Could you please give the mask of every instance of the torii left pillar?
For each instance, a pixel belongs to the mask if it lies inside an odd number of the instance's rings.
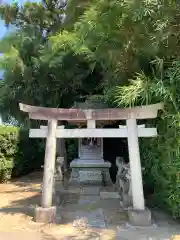
[[[44,165],[44,172],[43,179],[42,194],[41,207],[37,207],[35,211],[35,221],[37,222],[50,223],[55,222],[56,218],[56,207],[52,205],[53,190],[54,184],[55,161],[56,153],[56,136],[57,120],[53,119],[52,119],[48,121],[48,130],[46,142],[45,156]]]

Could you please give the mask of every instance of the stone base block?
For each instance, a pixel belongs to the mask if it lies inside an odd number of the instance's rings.
[[[34,219],[36,222],[45,223],[55,223],[56,219],[56,207],[54,206],[48,208],[38,207],[35,209],[35,214]]]
[[[109,170],[109,169],[111,166],[110,162],[104,162],[104,160],[88,160],[84,161],[76,159],[72,161],[70,165],[72,169],[72,170],[69,183],[75,185],[78,183],[81,185],[89,185],[104,186],[104,184],[107,186],[111,186],[113,185],[110,177]]]
[[[128,215],[130,223],[131,224],[135,226],[147,226],[151,225],[151,213],[149,209],[142,210],[138,210],[130,209],[128,211]]]

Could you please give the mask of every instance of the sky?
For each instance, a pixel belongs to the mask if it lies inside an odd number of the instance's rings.
[[[7,30],[4,25],[3,21],[1,19],[0,21],[0,38],[2,38],[5,34]]]

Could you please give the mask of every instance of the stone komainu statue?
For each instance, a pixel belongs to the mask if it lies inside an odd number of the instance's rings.
[[[118,171],[116,177],[116,188],[118,191],[122,199],[122,203],[125,208],[132,206],[132,196],[131,181],[130,168],[129,164],[125,164],[124,161],[125,160],[121,157],[117,157],[116,160],[116,164],[118,168]]]
[[[57,157],[55,167],[55,176],[57,180],[61,180],[62,182],[63,178],[63,171],[64,157]]]

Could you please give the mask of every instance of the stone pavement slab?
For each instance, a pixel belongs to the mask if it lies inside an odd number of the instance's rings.
[[[100,192],[100,195],[101,199],[120,199],[120,196],[118,192]]]
[[[96,186],[85,186],[81,188],[81,190],[80,194],[89,195],[99,195],[100,189],[100,187]]]
[[[76,213],[76,217],[77,219],[73,222],[73,226],[76,227],[93,227],[102,228],[106,228],[106,224],[105,224],[103,211],[100,207],[99,209],[94,210],[90,212],[84,211],[77,211]]]
[[[100,200],[100,196],[96,196],[88,195],[90,196],[85,195],[81,195],[79,200],[78,203],[79,204],[95,204],[99,202]]]
[[[120,204],[120,200],[118,199],[101,199],[99,205],[100,203],[101,208],[106,209],[113,210],[117,210],[122,209]]]
[[[115,209],[114,210],[106,209],[103,208],[104,217],[108,227],[109,229],[112,225],[114,226],[118,225],[117,226],[125,224],[125,223],[129,221],[128,220],[127,212],[121,210]]]

